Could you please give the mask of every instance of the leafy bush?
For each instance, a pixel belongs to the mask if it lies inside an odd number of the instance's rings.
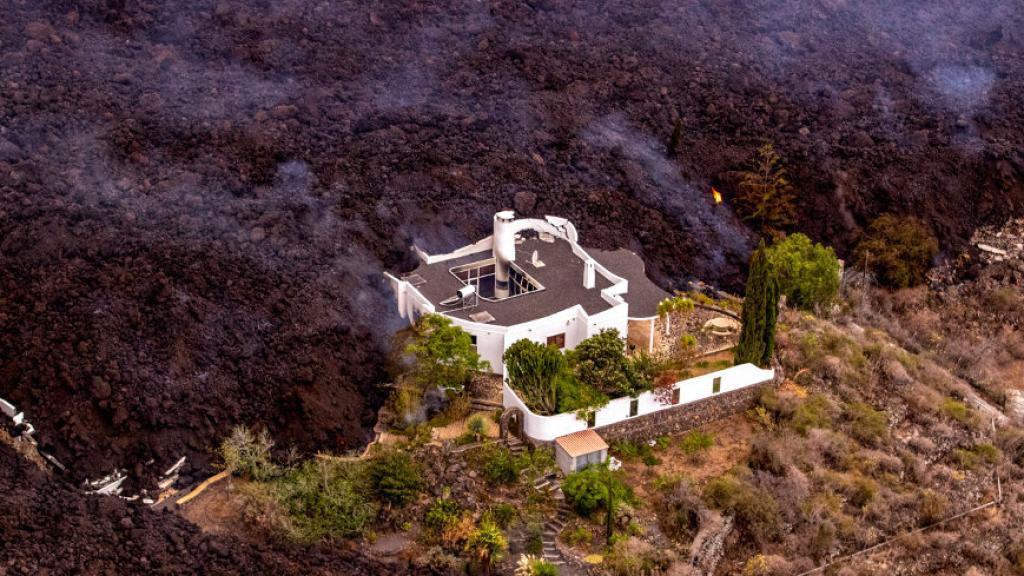
[[[859,402],[855,402],[846,406],[845,417],[850,423],[850,433],[856,439],[866,444],[873,445],[886,440],[889,436],[888,421],[884,412],[876,410],[867,404]]]
[[[613,497],[616,502],[634,502],[633,490],[605,467],[596,465],[568,475],[562,485],[562,489],[568,504],[580,515],[585,517],[590,515],[597,510],[606,506],[609,486],[611,487]]]
[[[487,429],[486,423],[483,417],[479,415],[477,415],[470,418],[467,423],[467,432],[471,433],[475,438],[479,441],[485,433]]]
[[[414,340],[405,349],[416,357],[415,377],[422,387],[437,386],[452,390],[462,390],[474,373],[488,368],[489,364],[479,356],[469,334],[457,326],[452,325],[451,319],[438,314],[427,314],[416,323]]]
[[[616,396],[631,393],[631,383],[628,372],[628,363],[625,353],[625,343],[616,329],[601,331],[581,342],[567,354],[578,381],[588,383],[605,395]]]
[[[973,413],[967,405],[961,401],[951,398],[944,401],[941,407],[941,411],[945,416],[965,425],[973,425],[975,421],[975,417]]]
[[[998,462],[1001,456],[1000,451],[995,446],[985,443],[983,444],[978,444],[969,449],[955,449],[952,454],[952,458],[961,468],[972,471],[976,470],[983,464],[994,464]]]
[[[450,498],[446,497],[436,499],[429,505],[425,514],[424,524],[430,529],[438,533],[445,531],[456,525],[459,521],[462,515],[462,511],[458,503]]]
[[[505,445],[492,444],[478,451],[476,457],[482,474],[486,482],[492,485],[505,484],[510,484],[517,481],[521,470],[520,463]]]
[[[799,233],[795,233],[767,248],[767,255],[778,275],[780,293],[787,296],[787,304],[800,309],[811,310],[816,306],[830,304],[838,294],[839,284],[840,264],[832,248],[812,243],[808,237]]]
[[[684,453],[691,456],[703,451],[707,450],[714,446],[715,442],[715,438],[714,434],[703,432],[699,430],[692,430],[681,438],[680,446]]]
[[[904,288],[914,286],[922,283],[934,257],[938,252],[939,246],[935,237],[920,220],[910,217],[884,214],[871,223],[864,236],[856,246],[853,255],[854,265],[874,273],[881,284],[893,288]]]
[[[593,534],[587,527],[580,525],[573,528],[568,528],[562,532],[561,537],[564,542],[570,546],[576,546],[591,542],[593,538]]]
[[[542,523],[538,522],[532,522],[528,524],[527,529],[525,547],[526,551],[530,554],[541,554],[543,551],[543,536],[544,528]]]
[[[482,521],[479,526],[468,538],[465,545],[465,550],[473,559],[475,563],[489,573],[492,566],[501,561],[508,546],[507,540],[499,527],[492,522]]]
[[[219,449],[219,453],[224,463],[225,469],[248,479],[258,481],[266,480],[278,472],[278,468],[271,460],[271,450],[274,443],[266,429],[261,429],[259,433],[254,433],[249,427],[239,425],[233,429],[231,435],[222,442]]]
[[[518,515],[518,511],[516,507],[508,503],[501,502],[494,505],[486,513],[488,517],[502,529],[507,528]]]
[[[378,498],[397,506],[403,506],[414,499],[419,493],[424,485],[419,465],[414,462],[408,453],[396,450],[391,450],[378,455],[370,461],[368,473],[371,488]]]
[[[710,480],[704,488],[703,496],[706,503],[711,507],[735,514],[738,526],[760,543],[774,539],[779,535],[781,528],[780,512],[776,500],[768,493],[749,485],[730,475],[726,475]]]
[[[833,422],[833,415],[834,408],[830,401],[822,394],[813,394],[803,402],[799,404],[790,419],[790,424],[798,433],[805,434],[812,428],[820,428],[831,429]]]
[[[310,460],[289,471],[274,483],[274,496],[287,513],[288,521],[285,530],[292,539],[304,542],[312,542],[326,539],[347,538],[359,536],[376,516],[377,509],[374,503],[367,497],[368,491],[362,481],[359,467],[317,460]]]

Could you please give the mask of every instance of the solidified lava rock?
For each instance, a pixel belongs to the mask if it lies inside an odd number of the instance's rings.
[[[412,267],[411,241],[437,252],[486,235],[494,211],[514,207],[571,218],[588,246],[631,248],[644,256],[653,279],[670,289],[695,276],[737,290],[754,236],[728,208],[739,170],[763,140],[775,142],[800,196],[798,228],[846,253],[862,225],[884,211],[917,214],[933,225],[947,247],[958,246],[978,223],[1003,220],[1024,206],[1022,145],[1024,17],[1013,2],[885,1],[685,2],[388,2],[139,2],[17,2],[4,11],[0,37],[0,392],[28,414],[44,444],[81,480],[122,465],[147,478],[182,454],[201,469],[218,441],[237,423],[266,424],[281,446],[343,450],[362,443],[378,406],[388,334],[398,326],[380,271]],[[727,203],[711,205],[709,183],[722,187]],[[676,125],[682,126],[675,151],[665,150]]]
[[[413,572],[396,565],[383,566],[342,548],[333,547],[292,548],[242,541],[234,537],[205,535],[195,526],[174,512],[153,510],[145,506],[132,505],[119,498],[110,496],[89,496],[48,475],[16,453],[9,445],[0,443],[0,543],[0,573],[9,576],[31,576],[68,574],[111,575],[190,575],[279,574],[283,575],[332,574],[360,575],[401,574]]]

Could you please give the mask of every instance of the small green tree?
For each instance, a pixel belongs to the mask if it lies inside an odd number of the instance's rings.
[[[808,237],[799,233],[795,233],[767,248],[767,256],[778,275],[780,292],[787,296],[787,304],[800,309],[811,310],[817,305],[825,305],[831,303],[838,292],[840,279],[840,264],[832,248],[812,243]]]
[[[742,311],[742,328],[738,344],[735,350],[735,362],[739,364],[748,362],[764,367],[769,366],[774,352],[774,341],[779,299],[778,282],[773,268],[766,254],[763,239],[751,258]]]
[[[608,502],[608,488],[610,484],[613,501],[618,502],[634,502],[632,489],[604,465],[591,465],[566,477],[562,487],[567,502],[581,516],[589,516],[598,509],[605,508]]]
[[[468,538],[465,545],[465,551],[470,554],[474,561],[486,574],[490,574],[493,566],[503,558],[508,546],[507,540],[498,526],[490,521],[482,521],[478,527]]]
[[[346,463],[336,463],[318,459],[306,461],[274,482],[276,489],[272,493],[287,513],[286,535],[301,542],[313,542],[355,537],[361,534],[377,515],[377,507],[372,500],[360,473],[359,466]]]
[[[420,468],[406,451],[390,450],[375,457],[370,463],[368,473],[371,487],[377,497],[384,501],[397,506],[403,506],[413,500],[423,488],[423,481]]]
[[[558,390],[563,381],[572,378],[564,355],[555,347],[541,344],[524,339],[513,343],[505,352],[503,357],[508,377],[509,385],[521,395],[524,402],[533,410],[541,414],[555,414],[558,408]]]
[[[451,319],[437,314],[427,314],[420,319],[415,328],[416,335],[406,349],[416,357],[415,377],[423,388],[434,385],[451,390],[462,390],[475,373],[489,368],[489,364],[481,358],[472,342],[470,335],[460,328],[453,325]]]
[[[875,274],[880,284],[893,288],[905,288],[923,283],[932,260],[939,251],[938,241],[928,228],[917,218],[884,214],[872,222],[855,248],[853,255],[854,265]]]
[[[579,343],[574,350],[569,352],[569,358],[578,380],[593,386],[604,394],[615,396],[631,391],[625,352],[625,343],[616,329],[601,331]]]
[[[793,223],[796,211],[794,203],[794,194],[780,156],[775,150],[773,144],[767,143],[758,149],[748,170],[742,173],[739,192],[734,199],[737,213],[743,219],[752,221],[769,228],[783,228]]]

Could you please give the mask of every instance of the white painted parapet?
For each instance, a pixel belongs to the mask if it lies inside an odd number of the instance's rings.
[[[608,404],[596,411],[594,427],[601,427],[661,411],[680,407],[726,393],[772,382],[774,378],[774,370],[763,369],[748,363],[677,382],[672,388],[679,390],[679,404],[661,403],[652,391],[644,392],[637,396],[638,410],[635,416],[629,416],[632,397],[622,397],[611,400]],[[503,385],[503,404],[506,409],[517,408],[524,413],[524,431],[527,436],[537,441],[551,441],[558,437],[588,428],[586,421],[579,419],[575,413],[565,413],[549,416],[537,415],[528,408],[506,381]],[[720,378],[718,392],[714,392],[715,378]]]

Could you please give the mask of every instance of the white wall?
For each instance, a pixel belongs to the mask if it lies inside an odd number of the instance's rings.
[[[771,382],[774,377],[774,371],[759,368],[751,364],[744,364],[677,382],[674,387],[680,389],[680,402],[676,405],[660,403],[652,392],[644,392],[637,397],[639,401],[637,416],[648,414],[709,398],[716,395],[713,391],[713,382],[716,377],[721,377],[720,394]],[[551,441],[558,437],[587,428],[585,420],[579,420],[573,412],[549,416],[533,414],[506,382],[503,386],[503,403],[506,409],[516,407],[524,412],[524,431],[531,438],[541,441]],[[595,427],[613,424],[629,419],[630,397],[620,397],[612,400],[595,414]]]

